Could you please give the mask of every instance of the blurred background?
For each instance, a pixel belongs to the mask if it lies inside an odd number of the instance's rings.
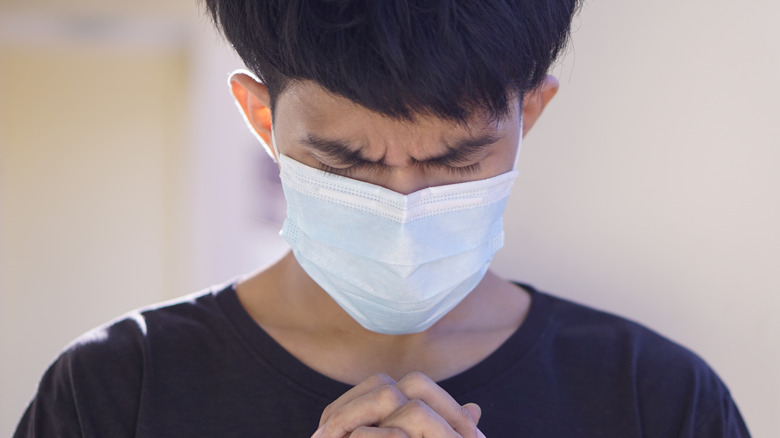
[[[504,277],[528,282],[551,293],[632,318],[685,345],[704,357],[727,383],[755,437],[780,436],[780,236],[780,81],[780,2],[705,0],[636,2],[601,0],[588,2],[574,24],[571,48],[553,71],[561,80],[561,91],[524,143],[518,166],[520,173],[506,217],[507,244],[493,264]],[[62,348],[79,334],[136,307],[170,299],[257,269],[279,257],[286,248],[278,233],[284,212],[274,165],[248,132],[232,103],[226,83],[229,72],[243,66],[216,34],[194,1],[0,0],[0,436],[9,436],[35,390],[38,379]]]

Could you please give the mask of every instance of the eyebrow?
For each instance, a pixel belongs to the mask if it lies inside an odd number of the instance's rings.
[[[414,164],[424,164],[438,166],[450,166],[464,163],[477,154],[498,141],[500,137],[490,134],[461,139],[453,143],[444,145],[447,151],[442,154],[422,159],[410,158]],[[341,164],[348,165],[357,165],[369,163],[382,164],[383,158],[376,161],[365,158],[361,153],[362,146],[356,147],[340,140],[326,138],[309,133],[299,142],[316,150]]]
[[[344,142],[339,140],[324,138],[310,133],[299,142],[314,149],[315,149],[330,158],[335,160],[340,163],[345,164],[360,164],[374,161],[364,158],[360,151],[363,147],[357,147],[351,146]]]
[[[452,144],[444,144],[448,151],[443,154],[420,160],[412,159],[417,163],[423,163],[442,166],[450,166],[465,163],[481,152],[498,141],[500,137],[490,134],[486,134],[480,136],[461,139]]]

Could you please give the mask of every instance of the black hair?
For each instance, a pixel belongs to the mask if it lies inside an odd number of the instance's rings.
[[[507,115],[510,95],[521,97],[541,84],[548,70],[567,42],[572,18],[581,0],[204,0],[212,19],[251,71],[268,86],[272,105],[292,80],[313,81],[327,90],[384,115],[401,119],[413,119],[415,114],[425,114],[463,121],[478,107],[497,117]]]

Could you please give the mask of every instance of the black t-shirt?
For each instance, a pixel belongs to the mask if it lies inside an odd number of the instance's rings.
[[[317,373],[292,356],[259,327],[239,303],[233,284],[136,312],[87,333],[70,345],[45,373],[34,398],[18,426],[15,437],[309,437],[315,431],[323,409],[351,387]],[[688,350],[633,322],[563,300],[522,285],[533,297],[527,320],[503,345],[482,362],[460,374],[438,383],[460,403],[477,402],[484,412],[478,426],[488,438],[503,437],[748,437],[748,431],[724,384],[704,362]]]

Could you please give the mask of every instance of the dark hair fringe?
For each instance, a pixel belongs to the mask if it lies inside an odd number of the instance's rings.
[[[273,103],[292,80],[310,80],[330,91],[379,113],[399,119],[413,119],[415,114],[427,114],[454,120],[464,120],[478,107],[499,118],[507,114],[510,95],[522,96],[542,83],[550,67],[567,43],[571,21],[581,0],[204,0],[212,19],[245,63],[267,85]]]

